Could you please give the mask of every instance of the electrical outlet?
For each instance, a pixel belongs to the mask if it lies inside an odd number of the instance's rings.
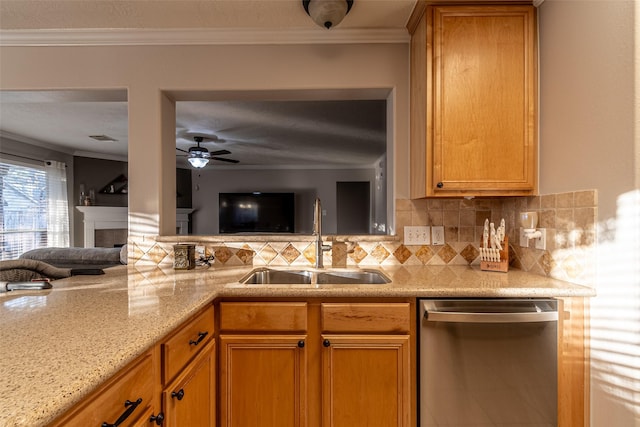
[[[524,232],[524,228],[520,227],[519,230],[519,245],[522,247],[528,247],[529,240],[526,236]]]
[[[430,227],[426,226],[404,226],[404,245],[430,245]]]
[[[542,228],[536,229],[541,233],[541,237],[535,239],[535,248],[538,249],[542,250],[546,250],[546,229]]]
[[[432,235],[432,245],[444,245],[445,243],[444,230],[444,226],[433,226],[431,227]]]

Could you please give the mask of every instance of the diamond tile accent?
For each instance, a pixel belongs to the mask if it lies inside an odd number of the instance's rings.
[[[262,259],[268,264],[277,256],[277,252],[271,245],[267,244],[260,250],[259,254]]]
[[[405,245],[401,244],[394,252],[393,254],[398,261],[402,264],[403,264],[410,258],[412,254],[411,252]]]
[[[469,264],[471,263],[478,257],[479,253],[478,249],[476,249],[473,245],[469,244],[460,252],[460,254]]]
[[[420,248],[416,251],[415,255],[422,263],[423,264],[427,264],[430,259],[434,256],[434,253],[430,246],[420,246]]]
[[[545,252],[541,257],[538,262],[540,266],[544,272],[547,276],[550,274],[553,269],[554,265],[554,261],[552,256],[551,256],[549,252]]]
[[[367,252],[358,244],[355,245],[354,250],[350,255],[349,253],[349,258],[350,258],[355,261],[356,264],[360,264],[360,262],[368,256]]]
[[[168,254],[160,245],[156,244],[151,247],[151,248],[147,253],[149,259],[155,263],[156,264],[160,264],[162,261]]]
[[[134,263],[139,260],[142,259],[145,254],[145,252],[139,247],[137,243],[134,243],[132,244],[133,248],[133,256],[132,254],[133,261]]]
[[[316,253],[314,244],[310,244],[304,249],[303,254],[304,258],[312,265],[314,265],[316,260]]]
[[[437,254],[445,263],[449,263],[457,254],[457,253],[449,244],[445,244],[437,253]]]
[[[253,258],[255,254],[253,250],[251,250],[246,244],[245,247],[240,249],[236,252],[236,255],[243,265],[251,265],[253,262]]]
[[[225,246],[219,246],[221,247],[214,248],[214,251],[215,261],[220,263],[224,265],[230,259],[233,254],[229,248]]]
[[[289,246],[288,244],[281,253],[281,256],[290,264],[294,262],[301,254],[290,242]]]
[[[379,244],[375,248],[371,254],[379,263],[382,263],[390,254],[389,252],[383,245]]]

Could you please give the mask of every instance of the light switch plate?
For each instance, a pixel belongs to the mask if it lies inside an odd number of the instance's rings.
[[[444,230],[444,226],[433,226],[431,227],[432,235],[432,245],[444,245],[445,243]]]
[[[430,226],[404,226],[404,245],[430,245]]]

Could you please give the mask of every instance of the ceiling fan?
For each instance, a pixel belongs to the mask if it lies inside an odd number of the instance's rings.
[[[227,150],[220,150],[209,152],[207,148],[199,146],[204,139],[202,136],[193,136],[194,140],[197,144],[197,146],[191,147],[187,151],[176,147],[176,150],[187,153],[189,163],[196,168],[202,168],[207,165],[210,159],[220,161],[231,163],[239,163],[239,160],[225,158],[216,156],[231,154],[231,152]]]

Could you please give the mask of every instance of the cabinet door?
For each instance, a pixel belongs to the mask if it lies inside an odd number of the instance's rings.
[[[323,375],[322,379],[323,397],[323,426],[341,427],[374,426],[409,426],[411,414],[410,403],[411,396],[410,381],[410,339],[408,335],[323,335]]]
[[[220,335],[220,402],[221,425],[225,426],[244,427],[249,426],[271,427],[306,426],[307,392],[307,367],[305,341],[306,335]]]
[[[535,193],[537,176],[537,88],[535,10],[532,6],[445,6],[433,8],[432,39],[433,59],[433,179],[431,191],[436,195],[526,195]]]
[[[181,427],[185,426],[194,427],[208,427],[215,426],[215,341],[211,340],[192,362],[188,364],[170,385],[166,387],[162,394],[163,405],[165,416],[165,427]]]

